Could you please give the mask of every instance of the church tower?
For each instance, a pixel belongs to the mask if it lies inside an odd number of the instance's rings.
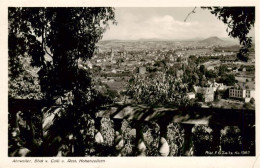
[[[111,48],[110,58],[110,62],[112,62],[114,55],[113,49]]]

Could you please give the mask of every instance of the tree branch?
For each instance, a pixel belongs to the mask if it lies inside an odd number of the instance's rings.
[[[195,13],[195,11],[197,7],[194,7],[192,11],[187,15],[184,21],[185,23],[186,21],[191,14],[194,13]]]
[[[45,43],[46,34],[46,30],[44,22],[45,21],[45,13],[43,9],[43,16],[44,18],[43,18],[42,33],[42,47],[47,54],[51,57],[54,57],[47,51]]]

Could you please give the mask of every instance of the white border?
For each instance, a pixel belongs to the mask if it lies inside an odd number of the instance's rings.
[[[83,163],[82,164],[78,163],[74,164],[70,163],[65,164],[59,163],[38,164],[18,163],[12,163],[13,158],[7,157],[7,149],[8,145],[7,130],[8,92],[8,47],[7,43],[8,35],[8,7],[15,7],[19,6],[28,7],[49,7],[54,6],[65,7],[94,6],[130,7],[183,7],[206,6],[256,6],[256,20],[255,24],[256,50],[256,95],[256,125],[259,125],[259,118],[258,114],[260,95],[258,87],[260,70],[257,66],[260,64],[259,51],[259,13],[259,0],[221,0],[223,1],[215,0],[141,0],[68,0],[64,1],[60,0],[44,0],[40,1],[32,0],[0,0],[0,64],[1,62],[0,71],[0,150],[0,168],[17,167],[17,168],[26,167],[62,167],[66,166],[73,167],[121,167],[125,168],[142,167],[146,167],[151,168],[155,167],[170,168],[175,167],[182,168],[186,167],[213,168],[219,167],[238,168],[256,168],[260,167],[260,158],[259,133],[259,127],[256,127],[256,157],[169,157],[165,158],[161,157],[148,157],[144,158],[134,157],[125,157],[121,158],[111,157],[88,158],[91,159],[104,159],[106,163],[97,164]],[[53,159],[58,159],[56,158],[43,158],[50,162]],[[60,158],[61,159],[66,160],[69,158]],[[35,158],[27,158],[32,160]]]

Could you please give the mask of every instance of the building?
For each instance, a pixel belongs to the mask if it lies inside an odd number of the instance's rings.
[[[238,88],[230,88],[229,91],[229,98],[232,98],[243,99],[244,96],[245,98],[245,90]]]
[[[187,93],[187,96],[189,100],[191,99],[195,99],[195,93],[191,92]]]
[[[112,47],[111,49],[110,57],[110,61],[111,63],[114,57],[114,53]]]
[[[212,82],[208,81],[209,86],[212,87],[213,87],[215,93],[216,90],[222,90],[222,91],[227,89],[229,87],[223,84],[224,83],[219,83],[215,82],[215,79],[214,82]]]
[[[205,102],[210,102],[214,101],[214,88],[212,87],[204,87],[194,86],[194,89],[196,93],[201,94],[202,94],[204,101]]]
[[[253,97],[255,100],[255,91],[253,90],[246,90],[245,98],[245,102],[249,102]]]
[[[213,70],[213,72],[215,68],[213,67],[215,66],[209,66],[206,68],[209,72],[209,70]]]
[[[146,72],[146,67],[139,67],[139,72],[138,70],[139,74],[145,74]]]
[[[205,88],[204,92],[204,96],[205,102],[210,102],[214,101],[214,89],[211,87],[207,87],[209,88]]]
[[[230,88],[229,91],[229,98],[239,99],[244,101],[246,102],[248,102],[252,99],[250,98],[255,98],[255,91],[253,90],[241,88]]]

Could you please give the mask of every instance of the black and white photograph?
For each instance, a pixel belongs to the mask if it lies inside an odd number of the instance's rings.
[[[256,157],[256,110],[255,29],[255,6],[205,6],[173,7],[33,7],[9,6],[8,11],[8,152],[7,157],[170,157]]]

